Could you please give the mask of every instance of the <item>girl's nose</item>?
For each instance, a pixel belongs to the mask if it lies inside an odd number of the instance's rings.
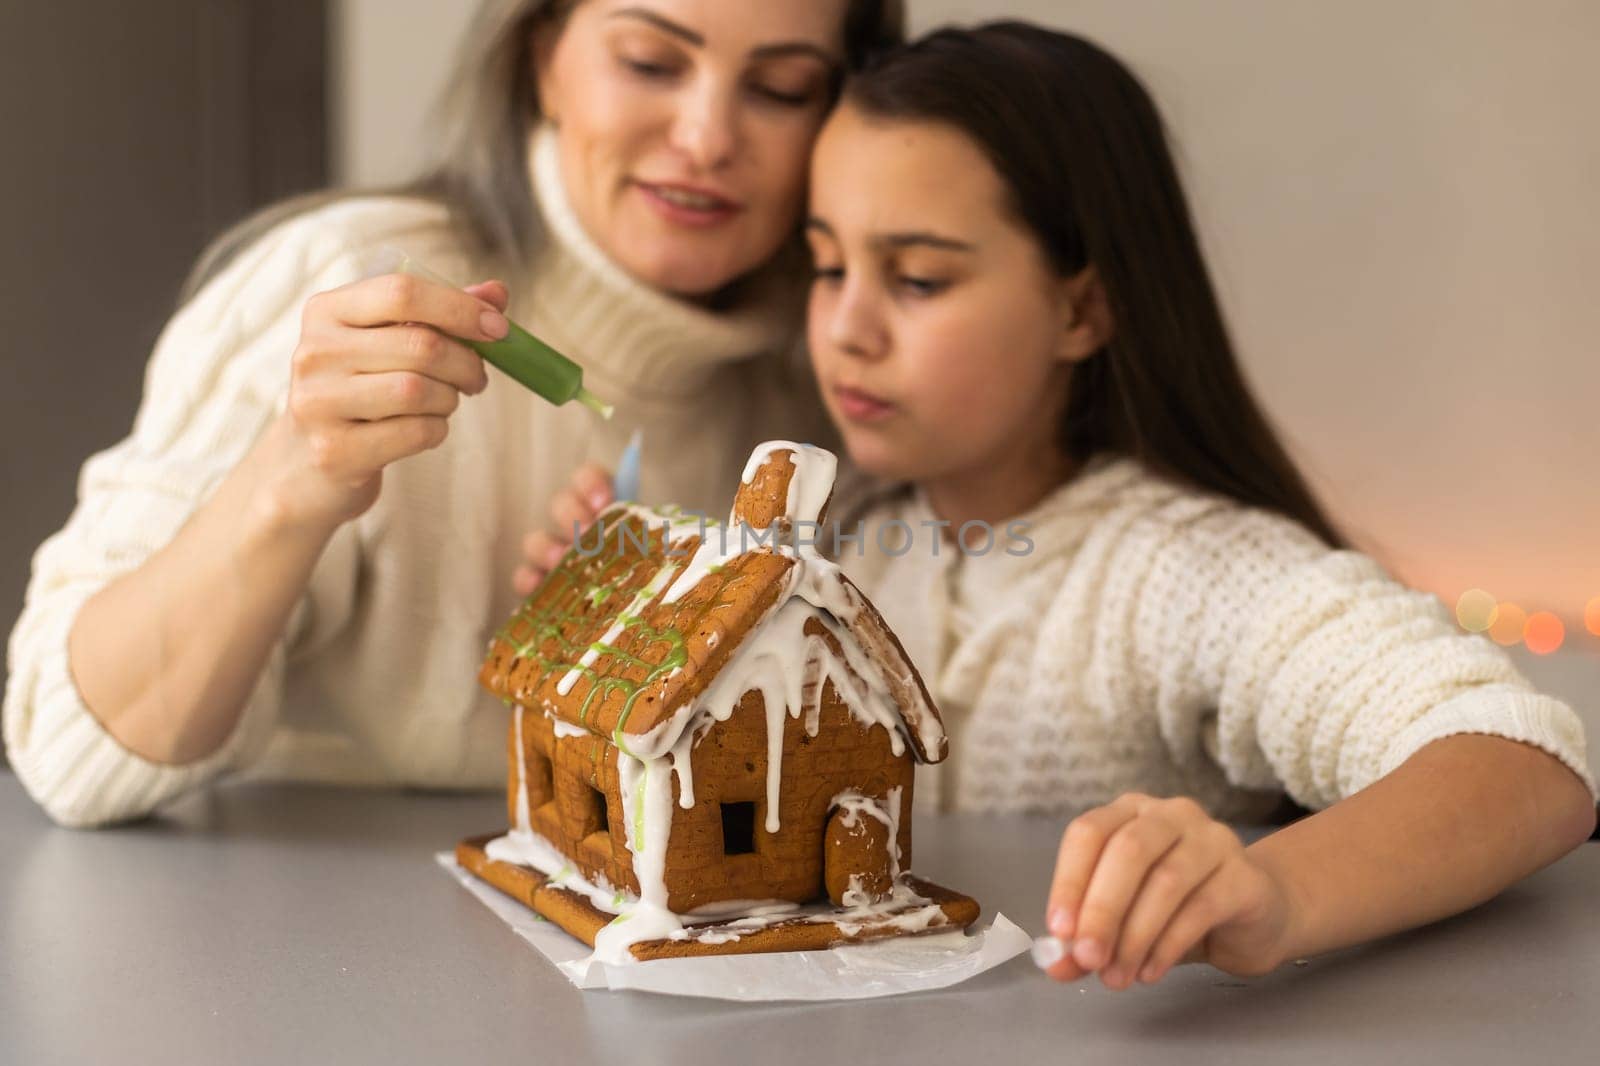
[[[847,282],[841,291],[828,322],[828,340],[839,350],[860,359],[875,360],[883,358],[889,349],[887,332],[872,296],[862,285]]]
[[[737,142],[736,123],[731,95],[720,87],[712,85],[701,85],[691,90],[682,101],[672,132],[672,145],[690,159],[697,169],[712,171],[727,165],[733,157]]]

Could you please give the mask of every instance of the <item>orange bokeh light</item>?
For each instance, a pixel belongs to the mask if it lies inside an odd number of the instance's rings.
[[[1600,636],[1600,596],[1596,596],[1587,603],[1584,616],[1586,628],[1593,635]]]
[[[1468,632],[1480,633],[1488,630],[1497,618],[1497,606],[1495,598],[1485,590],[1474,588],[1463,592],[1457,601],[1455,613],[1459,625]]]
[[[1495,621],[1488,630],[1489,635],[1496,643],[1506,646],[1516,645],[1523,639],[1524,628],[1527,620],[1527,614],[1521,607],[1513,603],[1503,602],[1498,605]]]
[[[1564,639],[1564,625],[1557,616],[1547,610],[1536,613],[1528,618],[1524,627],[1523,639],[1529,650],[1536,654],[1543,655],[1552,653],[1560,647]]]

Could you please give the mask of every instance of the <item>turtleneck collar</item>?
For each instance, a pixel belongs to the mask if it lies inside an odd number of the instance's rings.
[[[534,266],[525,305],[533,309],[533,319],[552,341],[612,387],[661,397],[691,394],[723,365],[792,345],[798,338],[794,280],[775,276],[752,281],[750,298],[730,311],[715,312],[651,287],[629,275],[600,248],[582,226],[567,196],[561,173],[557,130],[549,122],[540,122],[530,131],[529,171],[536,204],[549,238]]]

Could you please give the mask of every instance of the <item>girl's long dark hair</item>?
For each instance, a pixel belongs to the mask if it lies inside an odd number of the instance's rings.
[[[1148,91],[1123,64],[1087,39],[1005,20],[973,28],[940,30],[876,60],[846,86],[846,100],[869,116],[949,124],[966,134],[982,149],[1009,189],[1012,210],[1040,241],[1057,273],[1068,278],[1093,264],[1104,287],[1115,324],[1107,346],[1073,368],[1060,442],[1067,457],[1080,461],[1104,449],[1131,455],[1158,473],[1295,519],[1335,547],[1344,542],[1292,462],[1244,380],[1208,273],[1159,113]]]

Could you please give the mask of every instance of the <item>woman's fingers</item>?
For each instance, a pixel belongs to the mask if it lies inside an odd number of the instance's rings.
[[[503,282],[496,280],[489,280],[466,286],[463,291],[487,302],[502,313],[506,311],[509,300],[509,289]]]
[[[330,318],[347,327],[374,327],[406,323],[426,324],[452,336],[481,341],[498,340],[505,336],[510,328],[502,312],[477,296],[409,274],[389,274],[356,282],[312,298],[308,305],[308,314],[320,318]]]
[[[309,397],[302,408],[318,418],[368,422],[409,415],[429,415],[447,417],[455,412],[460,402],[460,392],[455,388],[423,374],[407,371],[355,374],[340,389]]]
[[[342,350],[347,353],[349,370],[359,373],[377,373],[396,370],[403,370],[426,375],[470,395],[480,393],[488,383],[487,373],[482,359],[466,346],[430,327],[422,325],[396,325],[369,329],[347,330],[342,341]]]
[[[330,481],[356,483],[363,481],[391,462],[436,447],[444,441],[448,432],[448,424],[444,416],[411,415],[388,418],[373,422],[347,424],[337,432],[317,431],[308,436],[313,465]]]

